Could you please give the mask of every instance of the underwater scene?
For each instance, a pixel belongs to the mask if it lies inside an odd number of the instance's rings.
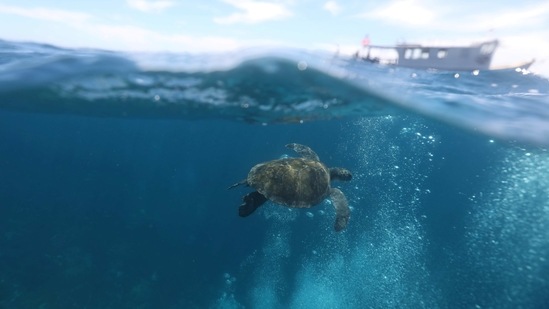
[[[521,70],[462,72],[425,71],[356,62],[325,53],[274,49],[247,50],[232,54],[212,55],[124,53],[82,49],[63,49],[48,45],[0,41],[0,304],[0,308],[549,308],[549,79]],[[268,200],[247,217],[238,216],[245,195],[260,189],[249,181],[227,191],[230,186],[246,179],[256,163],[312,157],[284,146],[293,143],[309,146],[325,168],[342,167],[352,172],[352,180],[331,182],[329,190],[339,189],[348,203],[349,219],[341,232],[334,229],[339,196],[319,193],[320,202],[312,207],[292,208]]]

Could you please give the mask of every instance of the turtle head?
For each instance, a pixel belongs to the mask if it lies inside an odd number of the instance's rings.
[[[334,180],[349,181],[352,179],[352,175],[350,171],[346,169],[337,167],[333,168],[330,168],[330,180]]]

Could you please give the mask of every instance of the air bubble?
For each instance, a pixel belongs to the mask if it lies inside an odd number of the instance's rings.
[[[224,273],[223,276],[225,280],[225,282],[228,286],[229,285],[233,284],[236,280],[236,278],[231,276],[229,273]]]

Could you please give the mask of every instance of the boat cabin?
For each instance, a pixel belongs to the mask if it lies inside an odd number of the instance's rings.
[[[425,46],[414,44],[401,44],[394,46],[375,46],[369,45],[365,47],[367,54],[361,57],[363,60],[412,68],[427,69],[454,70],[488,70],[490,66],[493,55],[499,43],[497,40],[494,40],[465,47],[446,46],[446,47]],[[382,56],[375,56],[377,49],[382,50],[391,50],[396,51],[396,58],[385,58]]]

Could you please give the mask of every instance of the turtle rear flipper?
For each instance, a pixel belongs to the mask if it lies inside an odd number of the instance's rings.
[[[245,179],[243,180],[242,180],[232,185],[227,188],[228,190],[236,187],[242,185],[247,185],[247,180]]]
[[[295,143],[291,143],[284,146],[286,147],[293,150],[303,157],[303,158],[315,161],[319,161],[319,157],[318,156],[312,149],[307,146]]]
[[[242,217],[246,217],[253,213],[253,212],[267,200],[267,198],[255,190],[254,192],[249,193],[243,197],[243,202],[244,202],[239,208],[239,216]]]
[[[337,232],[341,231],[346,228],[348,222],[350,217],[350,211],[347,200],[345,196],[342,191],[336,188],[331,188],[330,193],[330,197],[336,213],[336,218],[334,227]]]

